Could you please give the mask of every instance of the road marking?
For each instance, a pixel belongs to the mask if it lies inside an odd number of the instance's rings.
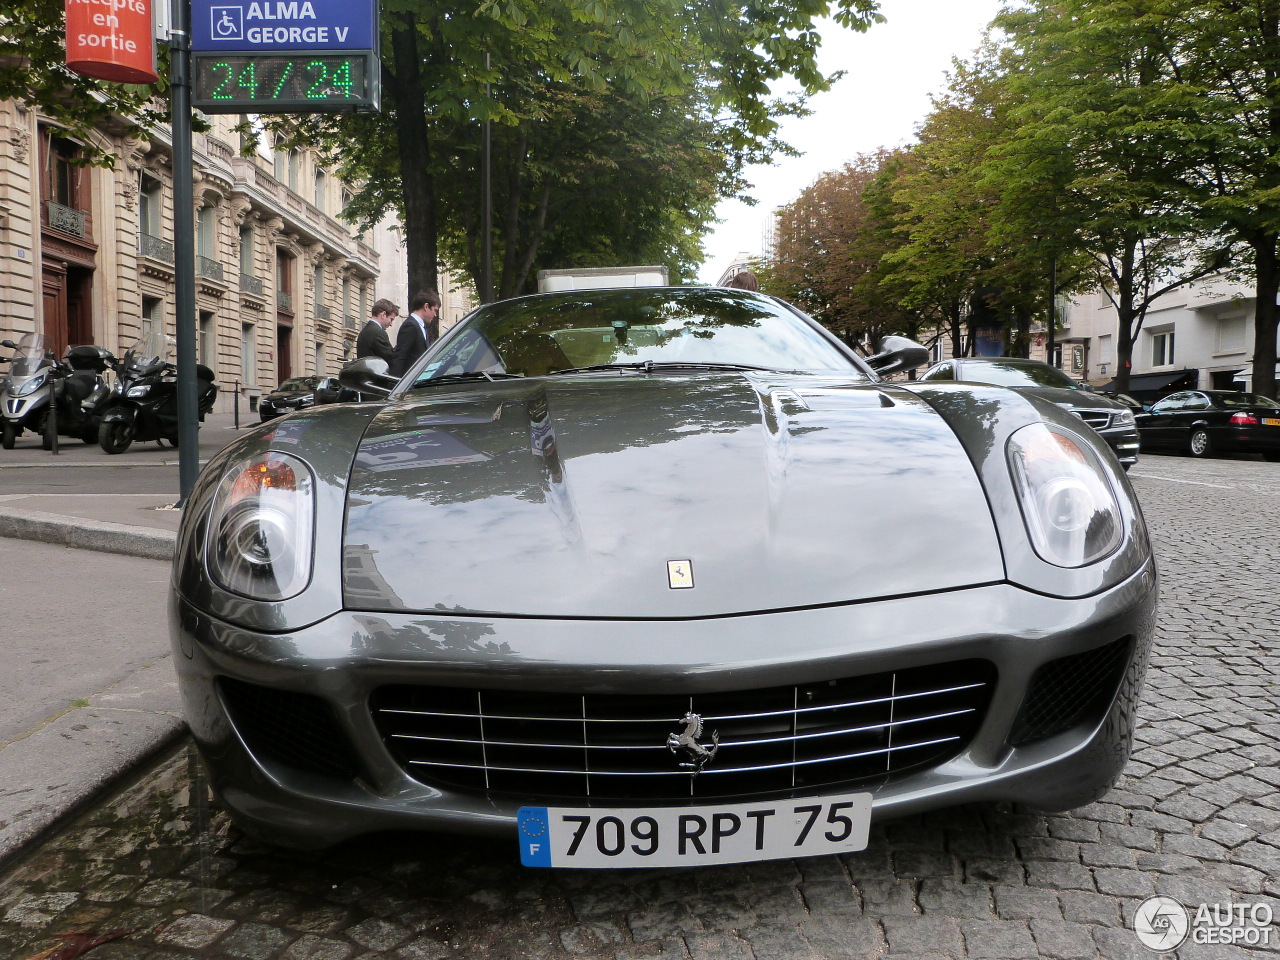
[[[1184,480],[1145,474],[1131,472],[1129,476],[1169,482],[1204,486],[1230,490],[1236,489],[1236,485],[1227,485],[1211,483],[1200,481]]]

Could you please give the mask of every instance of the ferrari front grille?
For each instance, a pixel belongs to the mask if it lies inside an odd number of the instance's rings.
[[[389,686],[376,690],[370,707],[384,743],[406,774],[427,784],[519,796],[562,798],[654,798],[725,797],[873,783],[953,758],[965,748],[984,716],[997,673],[988,661],[971,660],[845,679],[743,691],[691,694],[578,694],[445,687]]]

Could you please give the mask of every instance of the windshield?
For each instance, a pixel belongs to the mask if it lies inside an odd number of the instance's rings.
[[[615,364],[727,364],[775,370],[833,372],[862,379],[862,371],[832,343],[784,305],[764,297],[737,290],[689,287],[583,291],[502,301],[475,311],[464,325],[427,354],[426,364],[413,382],[421,384],[437,378],[479,373],[545,377],[569,369]]]
[[[280,392],[311,392],[316,388],[320,379],[316,377],[290,378],[281,383],[277,389]]]
[[[14,377],[28,377],[33,375],[41,368],[50,365],[51,361],[46,356],[46,342],[43,334],[27,333],[22,336],[13,350],[9,367],[9,374]]]
[[[978,363],[969,361],[963,364],[963,381],[1010,387],[1047,387],[1071,389],[1080,389],[1079,384],[1061,371],[1047,364],[1037,363],[1019,363],[995,360]]]
[[[165,336],[162,331],[154,329],[145,334],[126,351],[120,363],[126,376],[136,376],[145,375],[164,365],[172,354],[173,339]]]

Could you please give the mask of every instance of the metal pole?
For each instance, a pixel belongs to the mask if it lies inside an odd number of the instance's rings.
[[[482,162],[482,206],[481,221],[482,243],[481,280],[481,302],[486,303],[493,301],[492,252],[492,233],[491,228],[492,214],[491,169],[491,123],[487,118],[483,123]],[[486,110],[488,110],[491,91],[490,83],[486,81]],[[485,58],[486,72],[490,67],[490,55],[486,51]]]
[[[1050,270],[1049,305],[1048,314],[1047,361],[1052,367],[1054,364],[1056,314],[1056,254],[1051,255]]]
[[[55,455],[60,455],[58,440],[57,407],[63,381],[54,378],[57,369],[55,360],[55,367],[50,370],[50,388],[49,409],[47,413],[51,435],[51,452]]]
[[[195,485],[199,470],[198,409],[196,358],[194,218],[191,94],[190,10],[188,0],[172,0],[171,63],[171,117],[174,170],[174,235],[177,344],[177,379],[180,506],[184,506]]]
[[[234,427],[237,431],[240,427],[239,417],[240,409],[239,401],[240,399],[240,382],[238,379],[234,381],[235,385],[233,400],[234,420]]]

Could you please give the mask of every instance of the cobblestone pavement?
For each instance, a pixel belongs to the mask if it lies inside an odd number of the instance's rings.
[[[284,855],[241,838],[207,796],[185,748],[78,822],[0,880],[0,957],[21,960],[73,943],[58,934],[134,932],[92,950],[91,960],[207,958],[326,960],[461,958],[691,958],[695,960],[874,957],[1027,958],[1154,957],[1130,926],[1137,904],[1157,892],[1190,904],[1267,904],[1280,918],[1280,616],[1274,580],[1280,565],[1280,465],[1244,460],[1199,462],[1173,457],[1145,457],[1133,471],[1162,564],[1164,602],[1133,759],[1121,783],[1101,801],[1065,816],[973,806],[875,826],[866,852],[847,856],[688,871],[527,871],[516,865],[514,844],[443,837],[382,837],[318,855]],[[1217,960],[1280,955],[1280,927],[1272,924],[1269,947],[1184,943],[1176,956]]]

